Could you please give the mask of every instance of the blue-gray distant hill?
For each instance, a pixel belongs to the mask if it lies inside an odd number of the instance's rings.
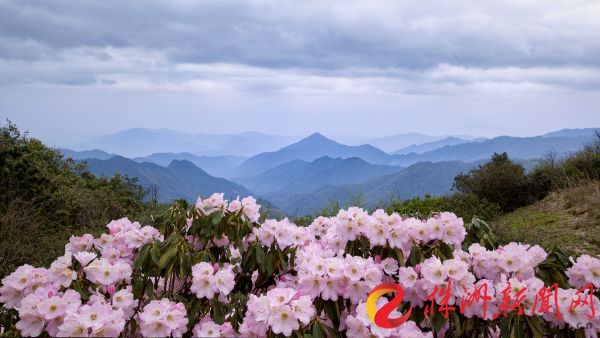
[[[305,194],[291,194],[277,198],[271,195],[271,201],[285,212],[291,215],[305,215],[318,212],[334,201],[338,201],[342,207],[358,202],[367,207],[374,207],[383,202],[388,202],[393,199],[403,199],[427,195],[441,195],[450,193],[455,176],[467,172],[485,161],[467,163],[456,161],[434,163],[426,162],[415,164],[396,173],[374,178],[358,184],[326,185],[314,192]]]
[[[361,144],[369,144],[374,146],[387,152],[389,152],[412,145],[419,144],[436,141],[444,138],[445,137],[427,135],[419,133],[411,132],[406,133],[402,133],[391,135],[370,138],[362,139]]]
[[[185,160],[190,162],[210,174],[217,177],[222,177],[227,170],[239,166],[247,158],[240,156],[199,156],[186,152],[181,153],[155,153],[147,156],[132,158],[137,162],[151,162],[163,166],[167,166],[175,160]]]
[[[133,160],[140,163],[147,162],[154,163],[159,165],[165,167],[175,160],[185,160],[191,162],[199,168],[216,177],[223,177],[225,171],[238,166],[246,159],[246,157],[236,156],[200,156],[190,153],[184,152],[182,153],[156,153],[146,156],[133,158]],[[69,157],[75,160],[97,159],[106,160],[118,155],[110,154],[101,150],[93,149],[95,150],[76,151],[68,149],[58,149],[65,157]]]
[[[435,149],[421,153],[397,154],[389,154],[370,145],[350,146],[341,144],[316,133],[298,142],[273,152],[261,153],[246,160],[239,167],[229,170],[225,175],[230,178],[245,178],[255,176],[284,163],[296,160],[311,161],[324,156],[344,158],[356,157],[373,164],[386,165],[392,165],[406,167],[421,162],[459,161],[470,162],[489,158],[495,153],[507,152],[511,158],[530,159],[542,157],[549,152],[563,154],[576,151],[594,139],[593,129],[583,131],[558,132],[568,136],[557,137],[553,136],[519,137],[502,136],[487,140],[477,140],[451,145],[445,145]]]
[[[413,153],[420,154],[438,149],[447,146],[452,146],[465,143],[472,142],[479,142],[485,140],[481,138],[469,140],[456,137],[448,137],[443,139],[425,143],[419,144],[413,144],[407,147],[401,148],[391,153],[400,155]]]
[[[257,175],[281,164],[295,160],[301,160],[311,162],[318,158],[326,156],[334,158],[346,158],[357,157],[373,164],[388,164],[390,161],[390,155],[381,150],[370,145],[350,146],[341,144],[325,137],[319,133],[315,133],[299,141],[273,152],[267,152],[259,154],[248,159],[230,173],[229,177],[249,177]]]
[[[595,135],[596,131],[600,132],[600,128],[577,128],[573,129],[564,129],[552,132],[547,133],[540,136],[547,137],[582,137],[591,136]]]
[[[529,159],[542,157],[549,152],[554,152],[558,155],[576,151],[593,140],[593,135],[588,136],[570,137],[547,137],[543,136],[531,137],[515,137],[503,136],[479,142],[471,142],[450,146],[446,146],[421,154],[414,153],[402,155],[393,155],[393,159],[390,164],[405,166],[420,162],[431,161],[429,162],[452,161],[456,160],[468,162],[483,159],[487,159],[491,157],[493,153],[507,152],[511,158]]]
[[[295,160],[279,165],[253,177],[239,179],[238,182],[254,192],[268,199],[271,194],[284,194],[288,192],[297,193],[306,193],[314,191],[325,185],[336,185],[354,183],[360,183],[374,177],[386,175],[402,170],[401,167],[371,164],[359,158],[355,157],[344,159],[325,156],[311,162],[302,160]]]
[[[252,194],[249,190],[242,186],[222,178],[213,177],[187,160],[175,160],[165,167],[152,163],[140,163],[120,156],[116,156],[106,160],[92,159],[86,160],[89,171],[95,175],[109,177],[119,174],[138,178],[140,184],[147,189],[154,185],[158,188],[158,197],[160,202],[169,202],[176,199],[185,199],[191,202],[195,202],[199,196],[206,197],[215,192],[224,192],[227,198],[244,197]]]

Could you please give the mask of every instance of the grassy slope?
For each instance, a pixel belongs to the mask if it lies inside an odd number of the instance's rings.
[[[495,232],[503,242],[515,241],[526,243],[539,244],[547,248],[555,244],[574,253],[579,254],[583,253],[600,254],[600,183],[596,182],[576,187],[567,189],[553,193],[541,201],[503,216],[492,223]]]

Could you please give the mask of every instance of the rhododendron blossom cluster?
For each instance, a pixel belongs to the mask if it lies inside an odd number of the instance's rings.
[[[210,263],[202,262],[192,267],[192,284],[190,290],[195,293],[198,298],[201,298],[205,297],[209,299],[213,298],[215,293],[219,293],[224,296],[226,296],[233,290],[235,283],[234,278],[235,276],[231,269],[231,267],[227,269],[219,269],[218,265],[212,266]]]
[[[316,313],[310,297],[301,295],[302,293],[291,288],[278,288],[270,289],[265,295],[258,297],[251,294],[247,304],[248,308],[245,318],[240,328],[240,334],[247,335],[266,336],[269,329],[276,334],[282,333],[286,336],[290,336],[292,332],[299,329],[301,325],[307,325]]]
[[[176,303],[164,298],[160,300],[153,300],[145,306],[139,315],[140,323],[140,332],[143,336],[150,337],[166,337],[170,336],[177,337],[181,337],[187,330],[188,319],[184,304],[180,303]]]
[[[378,210],[371,213],[356,207],[341,210],[333,217],[319,216],[307,226],[298,226],[288,219],[260,221],[260,205],[251,197],[227,201],[222,193],[213,195],[192,205],[179,202],[157,217],[153,226],[145,226],[127,219],[114,220],[107,225],[108,231],[96,238],[91,235],[73,236],[65,246],[65,253],[46,268],[23,265],[1,280],[0,299],[3,308],[0,332],[18,331],[21,336],[35,336],[46,333],[52,336],[200,336],[205,337],[236,336],[305,335],[367,337],[499,336],[501,330],[518,331],[521,336],[533,336],[539,333],[596,337],[600,329],[600,258],[586,255],[570,259],[536,245],[514,243],[498,246],[479,240],[485,230],[475,220],[466,226],[455,214],[443,212],[421,219]],[[408,320],[396,328],[380,328],[367,316],[365,303],[371,290],[382,283],[398,283],[404,290],[402,305],[391,313],[392,319],[412,310]],[[376,303],[378,310],[389,301],[382,296]]]

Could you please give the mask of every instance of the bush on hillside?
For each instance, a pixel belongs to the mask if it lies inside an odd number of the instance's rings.
[[[528,179],[523,166],[510,160],[507,153],[498,154],[496,152],[488,163],[479,166],[468,173],[456,176],[453,188],[461,193],[468,194],[472,194],[482,199],[498,205],[503,212],[511,211],[519,207],[532,203],[531,198],[528,193]]]
[[[578,186],[578,185],[600,180],[600,133],[597,132],[595,141],[587,145],[581,150],[562,158],[558,158],[555,154],[550,153],[535,167],[530,175],[534,184],[538,191],[547,195],[550,191]]]
[[[460,194],[444,196],[426,196],[423,199],[418,197],[411,199],[399,201],[394,201],[385,209],[389,212],[396,212],[404,216],[425,217],[444,211],[449,211],[466,220],[470,220],[476,218],[488,220],[493,219],[500,215],[502,212],[499,206],[484,199],[482,199],[473,194]]]

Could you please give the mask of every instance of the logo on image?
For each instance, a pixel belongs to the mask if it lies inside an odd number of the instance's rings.
[[[412,306],[408,311],[408,312],[400,317],[394,318],[389,317],[392,312],[401,304],[404,294],[403,288],[399,284],[389,283],[385,283],[379,285],[372,290],[367,298],[366,307],[367,313],[371,321],[380,327],[388,329],[396,328],[407,321],[412,311]],[[395,297],[379,309],[376,306],[377,300],[386,293],[395,293]]]

